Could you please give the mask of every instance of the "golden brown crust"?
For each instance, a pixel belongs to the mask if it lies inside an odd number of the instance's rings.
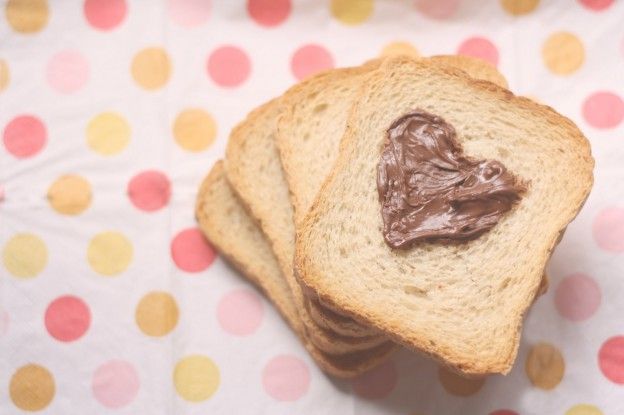
[[[196,217],[203,232],[224,258],[240,271],[243,276],[259,288],[276,306],[278,310],[300,339],[302,343],[319,366],[327,373],[340,378],[352,378],[374,367],[386,359],[395,349],[394,345],[387,342],[365,351],[357,352],[346,355],[332,355],[324,352],[316,347],[306,338],[302,324],[297,314],[291,312],[285,304],[293,299],[279,298],[278,292],[270,285],[270,277],[256,274],[251,268],[249,262],[245,260],[245,255],[253,257],[253,252],[241,253],[237,245],[231,243],[214,231],[217,227],[214,221],[219,219],[206,214],[206,205],[209,201],[209,193],[223,178],[223,163],[219,160],[213,167],[200,186],[196,202]]]

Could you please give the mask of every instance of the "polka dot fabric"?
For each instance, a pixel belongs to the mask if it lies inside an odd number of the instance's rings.
[[[624,2],[609,0],[500,0],[485,2],[462,0],[330,0],[319,2],[291,0],[167,0],[160,2],[120,0],[6,0],[0,3],[2,38],[0,56],[0,340],[0,414],[73,413],[184,414],[209,413],[525,415],[534,414],[596,415],[621,413],[624,388],[624,286],[621,281],[624,270],[624,96],[620,75],[624,64],[624,38],[621,27]],[[459,54],[481,58],[498,67],[515,92],[551,106],[576,122],[589,138],[596,161],[595,187],[582,212],[567,230],[547,269],[551,286],[528,313],[516,364],[509,375],[467,380],[403,350],[375,369],[351,381],[332,381],[324,376],[264,296],[227,266],[197,228],[193,210],[197,186],[214,161],[222,157],[229,131],[254,107],[298,81],[326,69],[358,64],[377,56]]]

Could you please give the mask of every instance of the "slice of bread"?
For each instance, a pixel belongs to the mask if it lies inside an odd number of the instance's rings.
[[[238,201],[225,177],[223,163],[218,161],[201,184],[196,203],[196,217],[203,232],[220,253],[251,282],[259,287],[276,307],[300,339],[313,358],[324,371],[338,377],[348,378],[356,376],[384,361],[392,353],[393,345],[387,342],[369,350],[341,356],[327,354],[317,348],[307,340],[302,323],[289,287],[281,274],[278,264],[268,243],[260,230]]]
[[[284,178],[275,142],[277,119],[282,110],[280,99],[274,99],[251,112],[246,119],[232,130],[226,150],[225,169],[228,180],[244,205],[256,220],[270,242],[283,274],[291,289],[296,306],[309,338],[326,352],[342,354],[374,346],[387,340],[383,337],[372,333],[370,328],[362,328],[366,333],[362,341],[347,341],[320,327],[311,318],[306,310],[303,293],[293,274],[294,240],[295,236],[292,207],[289,201],[288,188]],[[324,75],[329,77],[331,72]]]
[[[388,59],[367,79],[350,117],[337,161],[298,233],[295,266],[300,281],[324,302],[342,310],[363,323],[373,325],[401,344],[431,356],[450,368],[468,376],[509,372],[516,355],[523,316],[538,292],[546,263],[561,233],[577,213],[589,193],[593,180],[593,161],[588,141],[573,123],[550,108],[513,94],[490,83],[472,79],[462,71],[437,66],[427,62],[398,57]],[[377,168],[388,128],[396,119],[416,108],[439,116],[454,127],[465,154],[474,158],[499,160],[529,186],[516,208],[506,215],[489,231],[472,241],[458,244],[446,244],[439,242],[419,243],[408,249],[392,249],[385,243],[376,180]]]

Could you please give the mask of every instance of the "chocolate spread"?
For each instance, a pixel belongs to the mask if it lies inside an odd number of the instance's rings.
[[[418,241],[448,240],[463,241],[474,239],[493,227],[520,199],[526,188],[501,162],[490,160],[477,160],[464,156],[457,140],[455,129],[442,118],[420,110],[416,110],[397,119],[387,131],[387,137],[377,172],[377,185],[384,225],[383,233],[386,243],[393,248],[405,248]]]

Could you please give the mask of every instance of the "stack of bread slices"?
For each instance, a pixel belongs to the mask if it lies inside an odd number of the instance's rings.
[[[351,378],[380,364],[400,345],[433,358],[453,371],[472,376],[509,372],[516,355],[523,316],[537,295],[547,287],[544,271],[547,260],[569,222],[574,218],[591,189],[593,162],[587,140],[571,121],[547,107],[508,92],[506,80],[496,69],[483,61],[462,56],[440,56],[418,59],[399,56],[368,62],[359,67],[335,69],[313,76],[251,112],[231,133],[224,160],[217,162],[202,183],[197,199],[196,216],[203,232],[220,253],[272,301],[322,370],[337,377]],[[453,126],[458,144],[468,157],[501,161],[527,186],[519,202],[488,231],[469,241],[450,243],[445,240],[421,241],[400,249],[391,248],[384,239],[380,200],[376,182],[380,157],[391,123],[416,108],[434,114]]]

